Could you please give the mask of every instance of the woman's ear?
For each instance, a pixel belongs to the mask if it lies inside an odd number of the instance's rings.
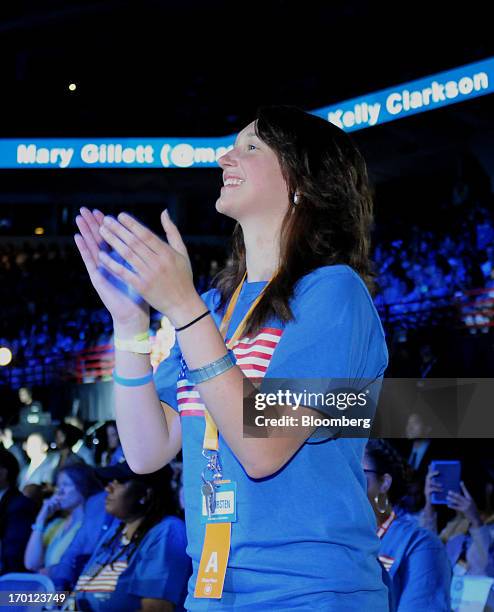
[[[153,489],[152,488],[148,488],[147,487],[145,496],[142,497],[139,501],[140,504],[143,505],[149,502],[152,498],[153,493]]]
[[[388,492],[391,486],[392,482],[392,477],[390,474],[386,473],[382,475],[382,479],[379,488],[380,493],[384,494]]]

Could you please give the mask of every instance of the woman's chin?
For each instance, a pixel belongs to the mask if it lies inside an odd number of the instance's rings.
[[[235,219],[234,215],[233,214],[231,202],[225,201],[225,199],[220,196],[217,200],[215,206],[217,212]]]
[[[240,221],[244,214],[248,215],[252,205],[244,199],[242,199],[233,195],[228,194],[224,196],[221,196],[217,199],[215,208],[219,213],[229,217],[240,223]]]

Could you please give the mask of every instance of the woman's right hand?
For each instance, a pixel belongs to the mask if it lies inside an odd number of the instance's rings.
[[[37,518],[35,522],[45,524],[48,519],[59,510],[61,506],[58,498],[54,495],[49,498],[44,500],[41,508],[39,512]]]
[[[425,484],[424,493],[426,501],[426,508],[432,508],[431,496],[433,492],[441,492],[443,489],[442,485],[434,481],[434,477],[438,475],[441,472],[432,470],[429,464],[428,472],[425,480]]]
[[[80,233],[75,235],[74,239],[89,274],[90,279],[100,298],[112,317],[114,325],[132,325],[138,331],[148,330],[149,324],[149,305],[143,300],[137,296],[132,296],[121,282],[100,266],[98,254],[99,250],[109,251],[109,247],[100,235],[99,228],[103,222],[104,216],[98,209],[92,212],[86,208],[80,208],[81,214],[76,217],[76,223]]]

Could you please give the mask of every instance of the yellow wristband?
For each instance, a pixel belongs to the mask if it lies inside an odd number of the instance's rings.
[[[134,336],[132,339],[121,339],[114,336],[114,344],[116,349],[123,351],[131,352],[141,354],[151,354],[151,344],[149,338],[149,332],[144,332]]]

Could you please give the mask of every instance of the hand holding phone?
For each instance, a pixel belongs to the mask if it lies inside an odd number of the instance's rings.
[[[461,462],[457,460],[449,461],[433,460],[430,465],[430,470],[429,477],[430,503],[435,504],[449,505],[448,492],[461,493],[460,482]]]
[[[477,528],[483,525],[483,522],[481,518],[476,504],[466,487],[463,481],[460,483],[463,494],[459,494],[452,491],[447,494],[448,507],[464,514],[464,515],[470,522],[473,527]]]

